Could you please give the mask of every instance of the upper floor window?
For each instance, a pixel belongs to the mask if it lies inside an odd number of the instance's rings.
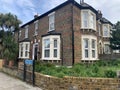
[[[98,31],[100,37],[101,35],[101,26],[102,25],[98,24]]]
[[[96,16],[92,11],[88,10],[82,10],[81,14],[82,12],[81,17],[82,15],[81,19],[82,17],[81,21],[82,19],[82,27],[80,28],[87,29],[92,29],[96,30]]]
[[[55,30],[55,12],[52,13],[48,15],[49,17],[49,31],[51,31]]]
[[[25,38],[28,38],[28,26],[26,26],[25,29]]]
[[[108,25],[103,25],[103,37],[109,37],[109,30]]]
[[[35,21],[34,23],[35,27],[35,31],[34,34],[37,35],[38,35],[38,21]]]

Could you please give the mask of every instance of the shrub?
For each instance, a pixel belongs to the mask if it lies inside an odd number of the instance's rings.
[[[117,76],[115,71],[110,70],[106,70],[105,73],[105,77],[111,78],[115,78]]]
[[[55,76],[61,78],[62,78],[66,75],[62,72],[58,73],[56,73]]]

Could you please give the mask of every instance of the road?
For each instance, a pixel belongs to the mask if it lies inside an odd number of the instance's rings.
[[[5,74],[1,72],[0,73],[0,90],[43,90],[37,87],[33,87],[33,86],[26,83],[18,79],[16,79]]]

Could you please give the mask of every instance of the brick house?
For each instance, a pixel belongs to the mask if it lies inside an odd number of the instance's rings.
[[[19,59],[31,59],[38,60],[46,62],[51,62],[57,64],[65,65],[70,66],[74,64],[74,63],[94,61],[99,59],[99,55],[102,54],[110,54],[111,52],[109,46],[110,29],[112,28],[112,23],[103,17],[102,18],[102,14],[98,9],[98,11],[91,6],[86,3],[82,0],[80,4],[73,0],[68,0],[62,4],[43,14],[39,16],[36,15],[34,19],[27,23],[23,25],[22,25],[20,30],[15,32],[16,39],[18,35],[19,49]]]

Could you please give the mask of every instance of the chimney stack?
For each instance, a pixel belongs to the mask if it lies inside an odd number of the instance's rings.
[[[38,13],[34,15],[34,18],[37,18],[39,16]]]
[[[97,14],[98,19],[102,18],[102,14],[100,10],[98,10],[98,16]]]

